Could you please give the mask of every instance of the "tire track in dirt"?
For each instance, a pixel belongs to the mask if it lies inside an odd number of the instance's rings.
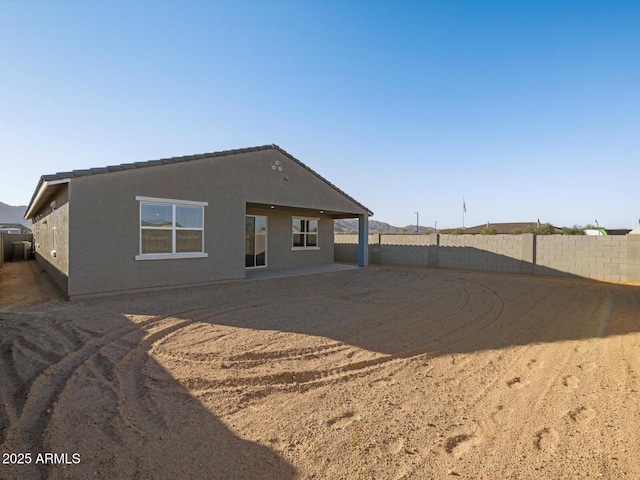
[[[3,426],[7,426],[14,424],[17,420],[26,398],[22,380],[17,370],[13,356],[13,342],[0,346],[0,381],[2,385],[10,386],[7,388],[0,389],[0,397],[2,400],[2,408]],[[6,428],[0,429],[0,444],[2,444],[7,431]]]
[[[214,378],[194,376],[181,380],[187,388],[197,391],[200,395],[209,391],[223,389],[240,389],[248,396],[260,396],[274,389],[307,389],[348,380],[354,373],[365,374],[392,361],[425,354],[437,355],[444,349],[485,328],[498,319],[504,308],[504,302],[494,291],[471,281],[473,289],[462,287],[454,302],[448,302],[448,308],[439,314],[440,322],[445,323],[459,312],[470,307],[470,303],[486,302],[487,298],[491,299],[490,307],[482,314],[476,315],[461,329],[432,342],[391,354],[367,353],[368,358],[357,360],[367,350],[342,342],[335,342],[307,348],[269,350],[268,346],[234,355],[226,355],[216,352],[208,353],[186,352],[174,353],[165,341],[180,335],[180,329],[154,339],[153,344],[147,345],[147,350],[154,347],[154,355],[182,362],[197,362],[204,365],[213,363],[210,370],[215,371]],[[433,304],[432,291],[424,292],[424,279],[413,278],[408,281],[393,283],[392,287],[398,294],[407,295],[407,289],[423,294],[417,296],[416,307],[420,308],[426,303]],[[382,287],[375,291],[369,289],[356,295],[357,301],[366,301],[378,294],[388,303],[390,293]],[[303,369],[295,368],[295,362],[321,359],[325,360],[325,366]],[[210,314],[210,318],[260,305],[244,305],[219,310]],[[409,325],[404,324],[401,331],[410,333],[424,328],[424,319]],[[267,364],[277,371],[265,375],[251,370],[255,367]],[[437,285],[436,290],[449,293],[453,280]],[[295,303],[309,304],[310,298],[302,298]],[[218,332],[215,338],[224,338],[229,334]],[[144,411],[145,407],[139,402],[135,410]],[[143,390],[138,382],[133,390]],[[134,380],[128,379],[129,385],[135,385]],[[230,364],[238,368],[230,370]],[[222,369],[216,364],[222,362]],[[327,368],[327,364],[333,364],[333,367]],[[325,300],[320,295],[317,300]],[[140,370],[132,368],[126,371]]]
[[[62,344],[66,346],[68,350],[75,351],[79,349],[86,341],[86,338],[79,334],[73,326],[67,323],[63,324],[58,324],[56,331],[57,336],[61,337]]]
[[[313,358],[330,355],[349,349],[346,344],[339,342],[330,343],[316,347],[293,349],[274,351],[267,351],[259,353],[252,351],[237,355],[226,357],[230,362],[242,362],[250,364],[256,362],[261,362],[278,359],[296,359]]]
[[[316,346],[294,349],[262,350],[250,350],[237,355],[226,355],[219,353],[172,352],[170,345],[163,342],[163,349],[155,351],[154,354],[180,361],[196,361],[202,364],[212,363],[209,377],[198,376],[180,379],[182,383],[199,397],[206,396],[208,392],[223,390],[228,391],[241,391],[245,398],[260,398],[272,391],[292,390],[303,391],[349,380],[356,372],[360,375],[366,375],[392,362],[418,356],[436,356],[460,341],[486,328],[500,318],[504,309],[504,300],[493,290],[472,281],[473,289],[462,287],[454,302],[449,302],[446,310],[434,314],[444,322],[466,309],[477,309],[476,303],[489,303],[483,310],[470,316],[471,320],[462,328],[431,342],[390,354],[367,351],[359,347],[342,342],[331,342]],[[416,336],[412,332],[425,329],[425,319],[403,326],[401,328],[403,335]],[[276,371],[268,374],[260,373],[253,374],[252,367],[267,364]],[[423,282],[414,282],[409,289],[424,292]],[[311,365],[307,362],[323,358],[323,365]],[[434,303],[428,296],[422,295],[423,300],[419,303]],[[295,368],[295,362],[307,361],[301,368]],[[214,361],[227,365],[221,369],[213,365]],[[366,353],[370,358],[354,360]],[[443,284],[438,288],[449,289],[451,285]],[[403,288],[403,294],[407,295],[407,284]],[[431,329],[432,316],[426,326]]]
[[[144,372],[145,365],[149,358],[148,351],[155,342],[169,334],[176,332],[198,320],[183,320],[156,331],[150,334],[135,344],[134,348],[124,355],[120,361],[113,368],[114,373],[118,380],[117,398],[121,414],[121,418],[143,435],[152,435],[164,432],[168,426],[160,411],[155,404],[149,393]]]
[[[46,366],[56,363],[62,358],[62,355],[43,348],[25,338],[24,336],[19,335],[15,337],[15,347],[21,351],[26,358],[27,356],[30,360],[34,360]]]
[[[251,351],[240,354],[223,357],[216,353],[181,352],[179,351],[158,351],[157,355],[163,357],[188,362],[207,363],[215,360],[222,359],[230,363],[251,366],[263,364],[272,360],[303,359],[311,359],[329,356],[338,353],[348,350],[349,346],[343,343],[336,342],[320,346],[316,348],[312,347],[306,348],[284,350],[259,352]]]
[[[41,441],[50,419],[51,407],[56,401],[72,376],[82,365],[87,363],[99,350],[118,341],[129,334],[142,331],[164,320],[168,317],[156,317],[122,327],[99,337],[90,339],[76,350],[66,355],[59,361],[48,368],[37,377],[32,384],[20,416],[7,430],[1,447],[3,451],[26,451],[35,452],[42,451]],[[39,468],[32,464],[28,466],[31,475],[47,476],[47,469],[45,465]],[[190,314],[193,310],[173,313],[169,316]],[[71,333],[71,337],[77,340],[78,336]]]
[[[433,310],[433,305],[441,306],[433,297],[433,289],[424,292],[424,286],[416,281],[416,286],[409,290],[405,289],[400,293],[405,296],[417,293],[411,297],[416,299],[409,305],[417,311],[429,311],[428,318],[421,317],[411,322],[403,322],[401,326],[388,333],[391,338],[403,336],[407,338],[415,339],[443,328],[450,329],[451,319],[467,309],[471,311],[476,307],[469,304],[481,303],[483,295],[474,295],[468,288],[456,284],[451,280],[445,278],[445,283],[439,284],[435,291],[446,290],[447,297],[451,297],[450,288],[457,288],[460,292],[456,301],[444,311]],[[480,287],[481,292],[490,293],[492,305],[488,312],[475,316],[469,316],[469,322],[456,330],[437,339],[394,355],[394,357],[404,358],[424,353],[431,353],[438,354],[443,349],[452,345],[474,333],[482,330],[498,319],[504,309],[504,303],[496,292],[481,284],[469,280],[475,288]],[[406,309],[408,305],[406,299],[395,301]],[[388,322],[388,318],[374,323],[381,325]],[[456,318],[455,326],[460,327],[460,319]],[[395,302],[385,302],[385,308],[390,305]],[[364,339],[368,338],[365,333]]]
[[[475,320],[438,339],[438,340],[400,353],[395,356],[398,358],[406,358],[418,355],[422,355],[433,356],[445,354],[449,348],[467,338],[477,334],[496,322],[504,312],[504,301],[500,295],[492,289],[476,282],[473,282],[484,290],[489,293],[492,299],[492,305],[489,310],[477,316]],[[470,299],[467,305],[473,301],[473,296],[469,293]]]
[[[159,435],[167,430],[167,423],[152,396],[147,383],[148,379],[144,372],[146,364],[150,359],[149,352],[169,338],[178,334],[184,329],[192,325],[209,321],[217,317],[236,311],[254,309],[255,305],[235,305],[210,311],[205,311],[198,315],[182,320],[175,319],[176,315],[166,317],[161,320],[177,322],[165,327],[156,322],[149,327],[160,327],[156,330],[151,332],[141,340],[137,339],[130,342],[131,349],[121,353],[120,358],[108,365],[101,368],[111,373],[112,383],[117,383],[116,394],[121,420],[143,436]],[[122,340],[127,340],[125,335]],[[173,390],[179,392],[178,388]]]
[[[429,333],[437,330],[441,325],[446,324],[447,320],[468,307],[471,300],[471,295],[468,289],[463,287],[451,284],[440,284],[435,292],[431,290],[424,292],[419,285],[409,292],[403,290],[402,294],[407,295],[416,290],[415,300],[409,303],[406,301],[398,300],[394,302],[385,302],[385,308],[394,304],[402,304],[405,308],[409,306],[413,307],[418,312],[429,312],[428,318],[418,316],[412,321],[404,321],[401,326],[396,327],[390,332],[390,336],[395,338],[403,336],[410,338],[416,338],[418,334]],[[448,291],[440,297],[433,294],[454,287],[461,291],[453,302],[449,301],[452,305],[443,311],[433,309],[434,305],[442,306],[442,300],[446,301],[452,295]],[[380,326],[390,323],[388,317],[374,323],[375,325]],[[366,333],[363,338],[368,338]]]
[[[45,321],[48,317],[44,315],[38,314],[44,321],[35,323],[35,328],[29,328],[29,338],[24,333],[24,328],[18,328],[30,321],[33,317],[33,312],[8,313],[4,318],[10,322],[8,325],[3,324],[3,339],[0,348],[0,398],[3,402],[0,406],[0,416],[2,420],[0,431],[0,446],[4,442],[11,426],[19,420],[26,402],[28,394],[35,379],[52,364],[58,362],[68,350],[66,343],[57,330],[50,331],[50,325]],[[52,344],[50,349],[46,349],[40,346],[39,342],[45,337]]]

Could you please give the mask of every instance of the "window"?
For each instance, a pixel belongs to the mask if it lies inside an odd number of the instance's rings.
[[[300,218],[292,217],[292,249],[318,249],[318,218]]]
[[[209,203],[166,199],[158,199],[146,197],[135,197],[140,203],[140,255],[136,256],[137,260],[208,257],[204,250],[204,208]]]

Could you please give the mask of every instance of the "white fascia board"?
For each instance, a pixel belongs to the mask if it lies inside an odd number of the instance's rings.
[[[69,183],[70,179],[66,178],[67,179],[44,181],[41,185],[35,198],[25,213],[24,218],[26,220],[33,218],[33,211],[39,204],[45,192],[49,187],[61,184]]]

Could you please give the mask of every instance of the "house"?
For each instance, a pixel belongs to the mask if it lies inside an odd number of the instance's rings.
[[[359,225],[358,266],[367,264],[368,217],[373,214],[368,209],[276,145],[264,146],[89,169],[41,176],[24,217],[32,220],[36,258],[71,299],[104,294],[206,284],[222,280],[243,279],[247,269],[304,266],[334,263],[333,220],[343,218],[357,218]]]
[[[465,234],[481,234],[484,229],[488,226],[491,227],[496,234],[519,234],[527,231],[527,229],[535,230],[540,225],[536,222],[513,222],[509,223],[493,223],[477,225],[472,227],[467,227],[463,230]],[[443,229],[438,232],[442,234],[451,234],[458,229]],[[553,232],[557,234],[561,234],[563,230],[557,227],[553,227]]]
[[[16,223],[0,223],[0,233],[17,234],[30,234],[31,232],[30,228],[24,225]]]

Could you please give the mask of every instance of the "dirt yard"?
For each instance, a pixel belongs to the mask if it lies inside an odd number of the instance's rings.
[[[298,277],[231,283],[176,291],[65,302],[34,262],[8,263],[0,270],[0,443],[2,479],[170,479],[511,479],[640,478],[640,288],[579,280],[419,269],[378,267]]]

